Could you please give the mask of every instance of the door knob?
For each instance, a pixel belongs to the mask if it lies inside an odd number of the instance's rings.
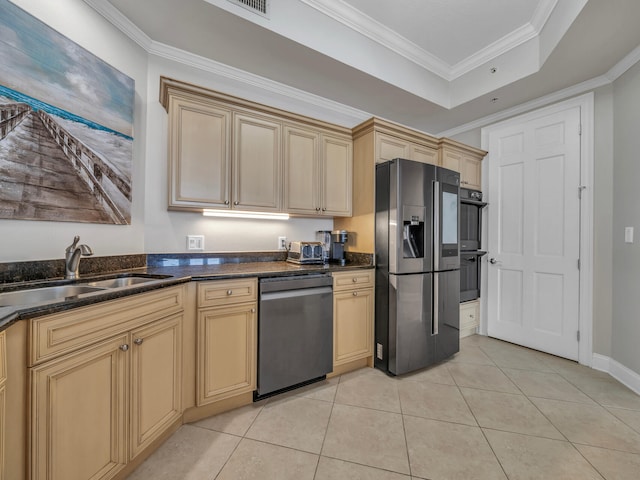
[[[499,262],[494,258],[490,258],[489,261],[489,263],[493,264],[497,264]]]

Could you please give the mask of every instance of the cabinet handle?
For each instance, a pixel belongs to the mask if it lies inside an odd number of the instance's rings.
[[[255,313],[256,311],[255,307],[254,309],[253,307],[251,310],[251,313]]]
[[[352,280],[353,283],[357,283],[358,280],[357,277],[353,277]]]
[[[136,338],[134,341],[135,344],[137,345],[141,345],[143,342],[143,338]]]
[[[127,351],[129,349],[129,345],[128,344],[124,344],[119,347],[122,351]]]
[[[358,296],[358,292],[353,292],[353,296]]]
[[[231,290],[227,290],[227,295],[229,296],[233,294],[233,291]]]
[[[326,209],[324,206],[322,209],[323,212],[327,210]]]
[[[235,205],[239,205],[239,201],[234,201],[233,204]]]
[[[318,213],[320,211],[320,207],[316,207],[315,209]]]
[[[225,205],[229,205],[230,201],[229,203],[229,200],[225,200],[224,203]]]

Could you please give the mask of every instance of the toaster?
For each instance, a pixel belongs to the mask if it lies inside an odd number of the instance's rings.
[[[324,262],[323,255],[323,246],[321,242],[294,241],[290,243],[290,246],[287,257],[288,262],[299,264],[321,264]]]

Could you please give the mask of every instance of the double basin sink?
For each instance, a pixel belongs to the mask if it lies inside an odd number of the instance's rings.
[[[167,278],[167,276],[133,275],[127,274],[127,275],[104,279],[94,279],[83,281],[79,281],[72,284],[55,285],[24,289],[0,293],[0,307],[10,307],[27,306],[45,303],[50,303],[81,298],[87,294],[101,292],[105,293],[111,290],[144,285],[144,284],[157,283]]]

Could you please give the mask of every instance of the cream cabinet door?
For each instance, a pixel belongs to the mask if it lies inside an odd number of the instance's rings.
[[[231,121],[231,111],[223,108],[202,102],[196,102],[172,96],[169,109],[169,208],[229,208],[230,199]]]
[[[410,152],[410,143],[395,137],[378,132],[375,132],[375,163],[380,163],[397,158],[409,158]]]
[[[373,315],[374,303],[373,288],[357,290],[347,290],[334,293],[334,367],[355,360],[373,355]]]
[[[442,166],[455,171],[460,172],[460,187],[469,188],[479,190],[481,189],[481,160],[472,157],[458,152],[450,151],[444,151],[442,158]]]
[[[424,147],[420,145],[415,144],[411,144],[410,149],[410,153],[409,158],[416,161],[429,164],[436,165],[438,164],[438,155],[437,150]]]
[[[200,310],[198,315],[197,378],[197,405],[200,406],[240,394],[250,392],[256,389],[257,316],[255,303]]]
[[[182,354],[182,314],[157,321],[133,331],[131,335],[131,369],[130,458],[134,457],[162,433],[181,416],[182,382],[181,358]]]
[[[465,302],[460,304],[460,338],[475,334],[479,325],[479,301],[475,300],[473,301]]]
[[[279,211],[281,206],[281,193],[282,189],[281,174],[282,170],[281,145],[281,123],[265,117],[256,116],[245,114],[234,114],[234,136],[235,134],[233,161],[233,208],[238,209],[268,211]]]
[[[112,478],[126,463],[127,430],[126,425],[126,401],[128,390],[126,370],[127,366],[127,353],[120,348],[128,343],[128,335],[124,335],[46,363],[31,370],[31,480],[103,480]]]
[[[350,216],[352,209],[352,141],[341,138],[327,135],[323,135],[322,140],[322,199],[321,210],[324,215],[335,216]]]
[[[285,174],[284,179],[285,183],[284,194],[284,210],[290,213],[309,214],[317,214],[321,212],[320,185],[319,138],[320,134],[315,131],[289,126],[284,127],[284,164]]]
[[[481,190],[481,161],[477,160],[477,159],[465,156],[462,160],[461,165],[461,186],[472,189]]]

